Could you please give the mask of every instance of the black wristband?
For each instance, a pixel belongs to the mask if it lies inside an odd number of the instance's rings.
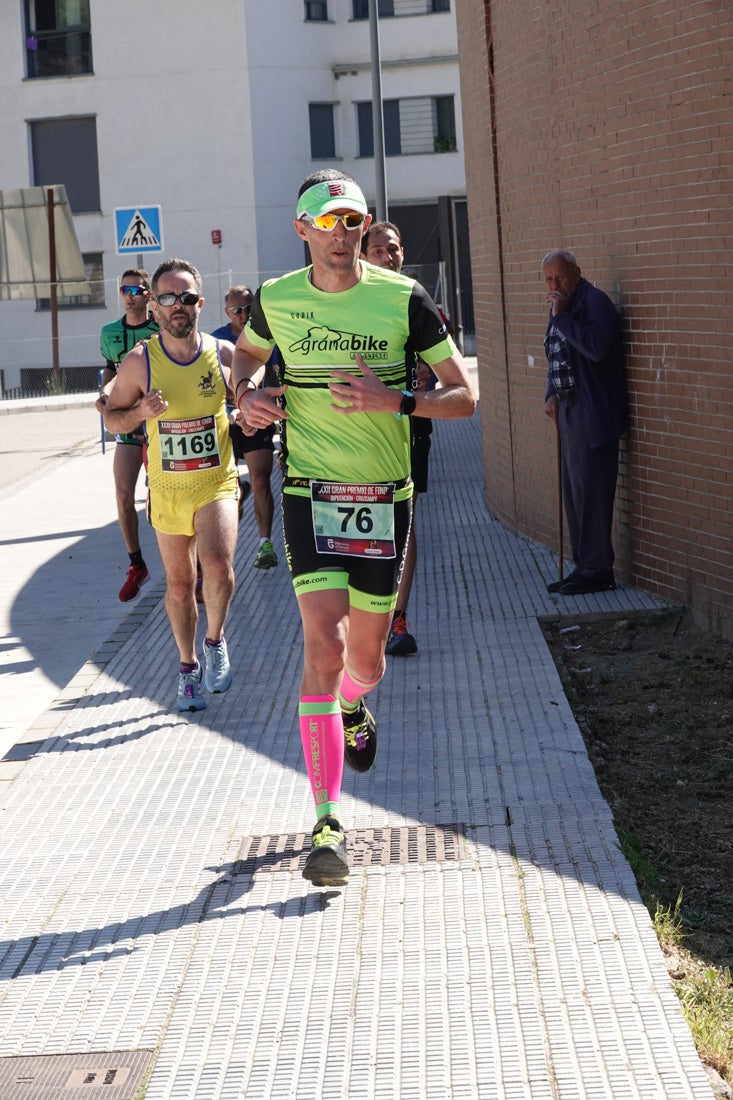
[[[257,386],[251,378],[242,378],[237,382],[235,390],[235,399],[237,398],[239,389],[242,383],[248,383],[252,385],[253,390],[257,390]]]

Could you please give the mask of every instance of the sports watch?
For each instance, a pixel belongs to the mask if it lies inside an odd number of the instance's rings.
[[[399,412],[400,416],[406,416],[414,413],[416,406],[416,399],[414,393],[409,390],[402,390],[402,398]]]

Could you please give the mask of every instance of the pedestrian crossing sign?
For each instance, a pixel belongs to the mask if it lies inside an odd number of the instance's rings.
[[[114,212],[115,218],[116,251],[118,255],[141,253],[161,252],[163,248],[161,206],[134,206],[125,208],[116,208]]]

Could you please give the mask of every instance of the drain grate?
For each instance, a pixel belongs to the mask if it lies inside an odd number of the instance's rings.
[[[0,1100],[128,1100],[136,1095],[154,1056],[151,1050],[133,1050],[88,1054],[70,1054],[47,1056],[0,1058]]]
[[[347,848],[350,866],[354,868],[374,866],[421,865],[457,861],[460,857],[461,831],[459,825],[425,825],[350,830],[347,835]],[[297,871],[310,850],[310,835],[301,833],[276,836],[254,836],[245,838],[230,871],[231,876],[251,876],[259,872]]]
[[[421,865],[457,861],[459,857],[460,835],[457,826],[418,825],[395,828],[378,828],[358,831],[354,834],[349,834],[351,862],[353,866],[365,866],[376,865],[383,866],[416,864]]]

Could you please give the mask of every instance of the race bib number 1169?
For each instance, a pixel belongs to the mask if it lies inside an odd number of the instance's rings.
[[[213,415],[190,420],[180,421],[158,421],[158,428],[162,470],[172,473],[184,473],[221,466],[215,419]]]

